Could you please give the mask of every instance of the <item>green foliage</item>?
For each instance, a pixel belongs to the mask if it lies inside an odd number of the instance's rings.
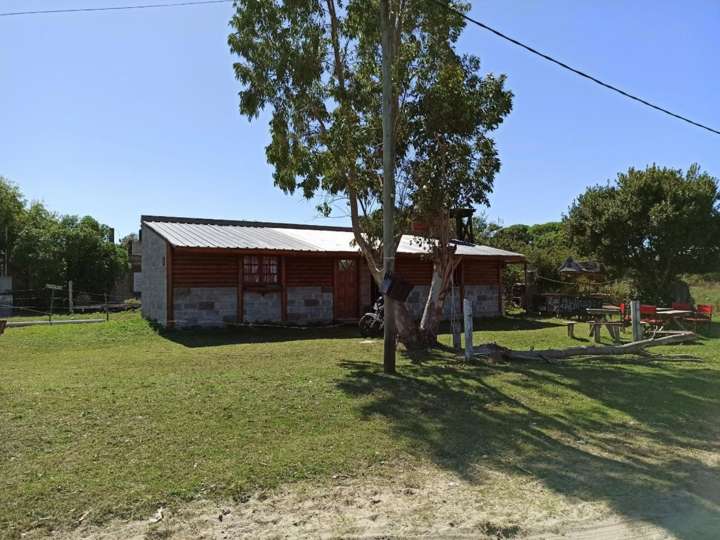
[[[11,252],[11,266],[16,277],[22,279],[26,288],[41,288],[48,283],[58,284],[63,282],[67,267],[63,253],[63,235],[59,217],[49,212],[40,202],[32,204],[23,217],[23,223]]]
[[[112,242],[112,233],[111,228],[98,222],[94,218],[87,216],[80,218],[76,216],[65,216],[59,221],[63,235],[63,250],[66,267],[66,273],[67,279],[72,279],[78,290],[97,291],[110,291],[118,278],[127,271],[128,263],[127,251],[123,247]]]
[[[356,219],[353,226],[376,238],[382,182],[381,65],[378,3],[370,0],[304,0],[298,1],[240,0],[230,24],[234,32],[228,38],[230,50],[240,58],[233,66],[240,85],[240,112],[252,119],[269,108],[271,141],[266,150],[268,160],[274,167],[274,183],[287,194],[300,190],[307,199],[321,194],[333,201],[349,199],[352,214],[357,208],[368,220]],[[512,94],[504,88],[504,76],[480,76],[479,58],[456,53],[455,45],[465,24],[461,17],[430,2],[393,2],[395,131],[397,183],[396,204],[400,218],[406,224],[412,212],[427,221],[438,218],[444,225],[450,208],[485,203],[500,164],[494,142],[488,135],[510,111]],[[333,206],[327,201],[321,205],[323,213],[328,214]],[[464,11],[469,6],[451,1],[452,6]]]
[[[716,314],[720,314],[720,270],[699,275],[684,275],[682,278],[689,286],[692,298],[695,304],[706,304],[713,305]]]
[[[574,253],[564,226],[561,222],[550,222],[542,224],[530,225],[519,224],[503,227],[488,221],[485,216],[478,216],[473,223],[478,243],[524,254],[527,258],[529,268],[536,271],[538,276],[552,280],[560,281],[558,269],[566,258]],[[504,279],[505,285],[509,287],[514,283],[524,281],[523,271],[521,267],[516,265],[511,265],[506,268]],[[540,290],[551,290],[558,289],[559,285],[547,280],[539,279],[537,285]]]
[[[91,217],[63,216],[51,212],[37,201],[25,208],[24,200],[16,187],[0,178],[0,203],[3,209],[2,219],[11,229],[9,250],[11,271],[17,282],[28,288],[41,288],[48,283],[64,284],[72,279],[76,290],[97,291],[110,291],[116,282],[128,269],[127,251],[111,241],[111,229]],[[13,212],[6,212],[8,208]]]
[[[9,247],[14,241],[19,229],[24,209],[25,203],[19,188],[4,177],[0,176],[0,255],[9,251]]]
[[[671,300],[671,287],[680,274],[717,270],[720,264],[720,202],[717,180],[693,165],[685,174],[682,170],[663,168],[654,165],[642,170],[631,168],[628,172],[619,174],[613,185],[591,187],[574,202],[565,220],[572,243],[582,254],[596,257],[608,267],[615,277],[627,277],[632,280],[641,299],[648,302],[667,302]]]

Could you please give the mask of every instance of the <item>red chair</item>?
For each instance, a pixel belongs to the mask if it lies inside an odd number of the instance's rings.
[[[629,305],[624,303],[620,303],[619,305],[621,317],[621,321],[622,321],[624,325],[629,326],[631,323],[631,316],[630,312]]]
[[[658,328],[663,326],[663,320],[657,317],[657,307],[654,305],[646,305],[640,304],[640,319],[641,324],[646,324],[652,327]]]
[[[694,316],[686,318],[686,320],[694,323],[696,327],[700,324],[706,324],[710,327],[712,323],[713,305],[706,305],[700,304],[696,306],[696,307]]]

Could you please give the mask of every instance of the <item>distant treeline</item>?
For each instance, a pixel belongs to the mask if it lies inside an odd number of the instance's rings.
[[[543,290],[558,290],[564,286],[552,282],[560,279],[558,269],[566,258],[572,256],[575,260],[590,259],[600,263],[606,268],[606,279],[615,283],[603,289],[625,297],[636,297],[651,303],[672,301],[683,288],[678,286],[681,275],[720,272],[720,201],[717,179],[702,171],[694,164],[685,172],[653,165],[641,170],[632,168],[618,175],[615,181],[590,187],[574,201],[561,221],[535,225],[513,225],[505,227],[481,217],[474,222],[478,242],[525,254],[532,268],[540,278],[538,285]],[[511,270],[510,280],[523,281],[516,268]]]
[[[18,186],[0,176],[0,264],[8,264],[8,273],[12,276],[18,299],[24,298],[37,304],[45,303],[47,294],[43,290],[46,284],[64,285],[69,281],[73,281],[75,291],[86,291],[98,294],[109,292],[121,276],[128,271],[127,250],[114,242],[112,229],[90,216],[61,215],[49,210],[40,202],[27,203]],[[22,294],[29,291],[34,294]]]

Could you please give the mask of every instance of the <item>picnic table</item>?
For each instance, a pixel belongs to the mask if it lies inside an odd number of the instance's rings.
[[[601,308],[587,308],[586,312],[592,319],[589,323],[589,337],[594,337],[594,341],[600,342],[600,331],[603,325],[606,327],[614,342],[620,342],[620,337],[619,332],[624,323],[621,321],[612,321],[612,316],[621,313],[620,308],[612,305],[606,305]]]
[[[658,318],[663,320],[663,326],[659,329],[661,332],[666,325],[675,324],[680,330],[686,330],[683,320],[695,313],[691,310],[667,308],[658,308],[656,314]]]
[[[586,312],[590,315],[597,318],[605,318],[612,317],[612,315],[620,314],[621,312],[620,308],[615,306],[604,306],[601,308],[587,308]]]

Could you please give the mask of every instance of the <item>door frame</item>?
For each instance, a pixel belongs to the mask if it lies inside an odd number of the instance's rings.
[[[333,280],[333,319],[337,321],[350,321],[357,320],[359,317],[360,306],[359,273],[360,260],[356,255],[355,257],[349,256],[341,257],[333,257],[333,272],[332,276]],[[337,273],[339,272],[338,263],[342,260],[349,260],[353,261],[354,270],[355,290],[353,294],[355,301],[355,305],[354,314],[350,317],[338,317],[338,304],[337,300],[338,294],[338,290]]]

